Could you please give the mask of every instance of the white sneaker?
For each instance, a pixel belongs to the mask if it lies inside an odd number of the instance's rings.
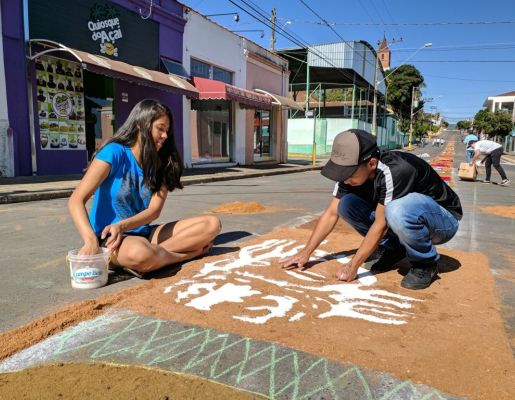
[[[509,179],[505,179],[501,181],[500,185],[504,186],[508,186],[510,185],[510,181]]]
[[[483,183],[488,184],[492,182],[489,180],[483,179],[485,180],[482,180],[479,182]]]

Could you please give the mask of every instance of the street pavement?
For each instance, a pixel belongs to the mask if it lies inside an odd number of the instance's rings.
[[[185,352],[163,348],[161,343],[154,343],[159,354],[165,352],[170,356],[160,364],[154,364],[148,340],[150,329],[158,323],[161,330],[156,337],[171,337],[179,330],[192,329],[199,334],[183,340],[198,340],[208,334],[202,328],[178,326],[172,321],[162,322],[122,310],[118,310],[79,325],[20,353],[0,366],[5,369],[30,365],[44,353],[47,361],[98,361],[110,359],[119,362],[152,365],[171,370],[189,372],[262,393],[288,395],[293,388],[299,396],[318,389],[312,398],[322,398],[328,386],[336,391],[353,390],[360,399],[359,393],[373,393],[369,398],[450,398],[434,389],[398,380],[379,371],[368,371],[353,365],[335,363],[281,346],[269,344],[220,332],[210,332],[226,339],[221,351],[204,346],[215,346],[215,341],[209,340],[203,344],[191,343],[191,349],[204,348],[207,354],[192,361]],[[0,303],[4,311],[0,315],[0,332],[6,331],[80,300],[90,299],[140,284],[142,280],[129,276],[119,275],[111,278],[107,286],[99,289],[82,291],[72,289],[64,260],[67,251],[80,246],[81,242],[68,214],[65,197],[50,200],[0,205],[0,233],[3,249],[0,259],[4,276],[0,281]],[[255,201],[267,206],[276,207],[280,212],[258,215],[219,215],[224,227],[214,250],[223,253],[240,242],[284,226],[298,225],[318,215],[329,202],[333,183],[320,176],[319,171],[308,171],[302,173],[271,175],[250,178],[239,175],[242,179],[193,184],[170,195],[159,221],[164,222],[204,213],[216,206],[234,201]],[[487,255],[502,309],[502,315],[508,335],[514,344],[515,328],[513,269],[513,219],[499,217],[481,212],[480,207],[514,205],[515,186],[506,187],[457,180],[457,167],[464,155],[464,148],[457,143],[453,174],[454,188],[460,196],[465,212],[457,236],[444,247],[465,251],[478,251]],[[256,374],[263,369],[257,368],[249,381],[226,371],[241,370],[248,360],[238,360],[238,352],[226,357],[227,343],[245,343],[261,354],[271,351],[275,354],[294,354],[295,362],[302,359],[303,365],[324,366],[325,375],[332,378],[320,383],[314,377],[324,374],[305,374],[296,370],[286,371],[283,364],[276,369],[282,373],[274,377],[268,372],[269,381]],[[431,159],[444,149],[427,146],[413,150],[418,155],[427,153]],[[208,360],[214,353],[218,357],[223,353],[226,364],[217,365],[225,373],[219,373]],[[511,179],[515,178],[515,164],[507,160],[503,165]],[[113,348],[123,332],[128,334],[122,347]],[[278,389],[268,386],[272,377],[283,383]],[[307,379],[306,386],[302,390],[297,384]],[[271,366],[266,356],[262,366]],[[56,188],[56,182],[42,182]],[[133,331],[135,320],[140,331]],[[494,169],[492,178],[499,180]],[[260,366],[259,358],[251,360]],[[143,349],[150,355],[142,357]]]
[[[66,198],[58,198],[50,200],[0,204],[0,236],[3,245],[0,262],[4,276],[0,281],[0,305],[4,306],[0,318],[0,332],[19,326],[67,304],[93,298],[138,284],[141,280],[120,274],[112,278],[108,286],[92,291],[72,290],[64,259],[68,251],[81,246],[81,239],[73,225],[67,209]],[[224,228],[216,243],[215,252],[222,252],[239,242],[269,232],[278,227],[299,225],[322,212],[329,200],[333,183],[320,176],[319,171],[308,165],[291,164],[254,170],[213,172],[209,174],[193,176],[199,179],[225,179],[220,181],[192,184],[171,194],[168,199],[158,222],[166,222],[205,213],[219,205],[235,201],[253,201],[277,208],[280,212],[260,215],[258,219],[253,215],[220,215]],[[503,307],[503,314],[510,337],[514,337],[515,319],[513,307],[515,292],[507,274],[513,272],[513,219],[498,217],[480,212],[480,207],[491,205],[513,205],[515,185],[507,187],[459,181],[455,175],[455,188],[463,202],[465,213],[458,235],[447,246],[465,251],[480,251],[488,255]],[[18,185],[34,185],[34,189],[26,188],[29,193],[40,193],[42,185],[52,185],[46,189],[52,191],[58,184],[75,185],[77,181],[52,181],[54,182],[20,183]],[[428,153],[431,159],[444,149],[427,146],[413,150],[417,155]],[[458,143],[456,147],[455,170],[464,156],[464,149]],[[515,163],[502,162],[510,178],[515,178]],[[248,172],[263,175],[257,178],[245,177]],[[240,179],[227,180],[232,175]],[[278,172],[282,175],[266,175]],[[498,178],[494,169],[493,178]],[[283,173],[303,171],[299,173]]]

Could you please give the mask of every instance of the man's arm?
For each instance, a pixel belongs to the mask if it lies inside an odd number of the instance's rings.
[[[374,251],[378,247],[379,243],[387,231],[388,228],[385,216],[385,206],[381,204],[378,204],[375,213],[375,220],[362,242],[358,250],[349,263],[341,266],[337,272],[336,277],[341,280],[349,282],[355,279],[357,274],[357,270]]]
[[[476,149],[474,153],[474,155],[472,159],[469,164],[472,165],[474,165],[476,161],[479,157],[481,153],[479,149]]]
[[[319,219],[307,243],[302,250],[295,255],[279,261],[279,262],[283,268],[292,267],[296,266],[302,268],[309,260],[311,254],[329,234],[334,228],[339,218],[338,211],[339,198],[333,197],[331,201]]]

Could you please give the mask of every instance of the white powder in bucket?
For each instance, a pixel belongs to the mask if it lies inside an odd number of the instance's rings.
[[[80,289],[89,289],[101,287],[107,283],[108,279],[109,251],[107,248],[100,248],[100,252],[98,254],[86,256],[78,255],[79,250],[75,249],[68,252],[67,260],[69,265],[71,282],[72,287]]]

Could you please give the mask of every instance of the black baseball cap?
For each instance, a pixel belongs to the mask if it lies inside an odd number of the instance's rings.
[[[340,133],[334,138],[330,160],[326,163],[321,172],[322,175],[334,181],[342,182],[352,176],[361,163],[368,161],[374,155],[379,153],[376,137],[365,131],[360,129],[350,129]]]

